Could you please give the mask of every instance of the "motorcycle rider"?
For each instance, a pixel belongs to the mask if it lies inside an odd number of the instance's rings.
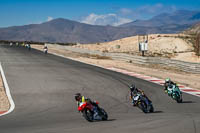
[[[85,97],[80,94],[82,93],[76,93],[75,95],[75,99],[77,102],[77,106],[79,107],[81,103],[88,102],[92,104],[93,106],[93,110],[92,110],[94,113],[93,118],[96,120],[101,120],[101,118],[98,114],[98,110],[99,108],[97,104],[95,104],[97,103],[92,101],[88,98],[85,98]]]
[[[46,54],[48,50],[48,48],[46,44],[45,43],[43,50]]]
[[[130,89],[130,97],[132,101],[133,106],[136,106],[136,101],[135,103],[134,97],[137,96],[138,93],[142,94],[142,95],[145,99],[146,104],[149,105],[147,104],[151,103],[151,99],[150,101],[148,98],[144,93],[144,91],[138,88],[135,88],[137,87],[133,84],[129,87]]]
[[[77,103],[78,108],[80,106],[80,102],[81,103],[85,102],[85,97],[80,94],[82,93],[76,93],[75,96],[74,96]]]
[[[171,80],[170,78],[166,78],[165,80],[164,87],[164,91],[167,91],[168,86],[175,85],[177,84],[172,81]]]
[[[30,52],[31,49],[31,45],[29,44],[27,44],[28,49]]]
[[[10,44],[10,47],[14,46],[13,45],[12,41]]]

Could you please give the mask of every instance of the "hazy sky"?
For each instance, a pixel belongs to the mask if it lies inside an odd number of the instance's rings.
[[[173,12],[177,10],[183,9],[190,10],[200,10],[200,0],[0,0],[0,27],[5,27],[17,25],[38,24],[44,22],[49,21],[56,18],[64,18],[86,23],[91,24],[106,25],[108,24],[113,25],[117,25],[129,22],[138,19],[147,19],[158,14],[165,12]]]

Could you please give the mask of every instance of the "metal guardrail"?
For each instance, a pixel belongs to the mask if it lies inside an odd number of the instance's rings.
[[[137,64],[155,64],[159,65],[172,67],[183,71],[198,74],[200,74],[200,63],[193,63],[181,61],[168,59],[164,58],[156,57],[145,57],[132,55],[121,53],[105,53],[98,51],[93,51],[85,49],[77,48],[68,46],[64,46],[56,45],[55,44],[51,46],[55,46],[59,48],[63,49],[63,48],[67,50],[79,53],[83,53],[97,55],[110,57],[115,60],[121,60],[131,62]]]

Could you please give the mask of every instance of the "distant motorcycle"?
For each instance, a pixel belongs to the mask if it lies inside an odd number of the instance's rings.
[[[48,53],[48,49],[46,48],[45,47],[43,51],[46,55]]]
[[[27,47],[30,52],[31,49],[31,45],[29,44],[28,43]]]
[[[13,43],[10,43],[10,47],[14,46],[13,45]]]
[[[141,93],[139,93],[135,96],[133,96],[133,100],[135,101],[135,105],[139,108],[145,113],[149,113],[154,112],[154,108],[152,102],[148,101]]]
[[[182,93],[177,85],[171,84],[167,87],[167,91],[168,97],[169,95],[172,99],[176,100],[177,103],[181,103],[182,101]]]
[[[78,108],[79,111],[82,112],[83,117],[88,121],[90,122],[102,120],[104,121],[108,119],[108,116],[105,110],[104,109],[99,107],[98,104],[100,103],[96,102],[95,103],[95,107],[90,101],[86,101],[86,102],[81,103],[79,107]]]

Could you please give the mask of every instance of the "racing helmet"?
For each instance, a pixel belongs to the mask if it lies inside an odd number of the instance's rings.
[[[134,84],[133,84],[129,87],[131,91],[134,91],[136,87],[135,86]]]
[[[165,81],[165,82],[169,82],[170,80],[170,78],[166,78]]]
[[[81,98],[81,93],[76,93],[74,96],[76,101],[79,101]]]

